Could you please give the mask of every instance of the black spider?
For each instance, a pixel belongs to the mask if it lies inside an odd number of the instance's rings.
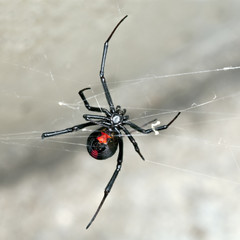
[[[158,131],[167,129],[176,119],[180,115],[180,111],[168,124],[156,127],[157,128],[144,129],[129,121],[129,116],[124,114],[126,114],[126,110],[121,108],[120,106],[114,106],[106,81],[104,74],[104,70],[108,47],[109,42],[114,33],[118,27],[123,21],[127,16],[127,14],[116,26],[113,30],[108,38],[104,44],[103,52],[100,71],[100,77],[101,81],[110,110],[103,108],[90,106],[83,92],[91,88],[85,88],[78,92],[83,101],[86,108],[90,111],[102,113],[106,115],[96,115],[84,114],[83,117],[88,122],[68,128],[63,130],[48,132],[42,134],[42,138],[50,137],[58,135],[72,132],[77,131],[89,126],[98,125],[102,127],[91,133],[87,140],[87,149],[90,155],[94,158],[100,160],[104,160],[112,156],[116,151],[119,145],[119,151],[118,155],[116,168],[112,176],[105,189],[103,198],[95,213],[86,228],[90,226],[96,217],[101,208],[113,185],[121,168],[123,159],[123,143],[121,130],[127,136],[133,145],[136,151],[140,156],[144,160],[137,143],[129,131],[125,126],[126,125],[141,133],[148,134],[154,131]]]

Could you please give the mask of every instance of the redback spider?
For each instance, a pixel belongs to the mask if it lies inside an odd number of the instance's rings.
[[[104,191],[104,195],[95,213],[86,228],[87,229],[95,219],[99,212],[115,181],[121,168],[123,159],[123,143],[122,136],[127,136],[137,152],[143,160],[144,160],[137,143],[129,131],[125,126],[128,126],[139,132],[146,134],[152,133],[154,131],[166,130],[177,118],[180,114],[180,111],[167,125],[157,126],[156,128],[144,129],[131,122],[128,115],[126,115],[126,110],[121,108],[119,105],[115,107],[112,100],[106,81],[104,74],[104,70],[109,42],[116,30],[128,15],[120,20],[109,36],[104,44],[100,72],[100,79],[103,87],[107,102],[109,106],[109,110],[105,108],[90,106],[83,92],[91,88],[85,88],[79,91],[79,94],[82,99],[85,106],[89,111],[102,113],[102,115],[83,114],[83,117],[87,122],[62,130],[43,133],[42,138],[52,137],[57,135],[74,132],[90,126],[97,125],[101,127],[90,134],[87,140],[87,150],[92,157],[99,160],[104,160],[114,155],[114,154],[119,146],[119,150],[116,168]],[[124,135],[121,134],[123,130]]]

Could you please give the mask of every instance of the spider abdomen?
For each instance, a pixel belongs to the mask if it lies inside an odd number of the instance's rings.
[[[106,128],[101,128],[97,130],[90,134],[87,140],[87,149],[90,155],[94,158],[100,160],[104,160],[113,156],[117,149],[118,143],[118,138],[115,133],[111,132]]]

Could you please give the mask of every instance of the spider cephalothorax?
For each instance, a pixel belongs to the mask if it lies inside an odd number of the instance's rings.
[[[114,33],[118,27],[127,16],[126,16],[120,20],[120,21],[113,30],[104,44],[103,52],[100,70],[100,78],[109,107],[109,110],[105,108],[90,106],[83,92],[91,88],[85,88],[79,91],[79,94],[83,101],[85,106],[89,111],[101,113],[101,115],[84,114],[83,117],[87,122],[62,130],[43,133],[41,138],[45,138],[81,130],[86,127],[96,125],[101,127],[89,135],[87,142],[87,150],[92,157],[99,160],[103,160],[113,156],[119,146],[119,150],[116,168],[104,191],[104,195],[95,213],[86,228],[90,226],[96,217],[111,189],[117,177],[122,165],[123,155],[123,141],[122,139],[123,135],[127,136],[133,145],[136,151],[140,156],[144,160],[137,143],[129,131],[125,126],[128,126],[139,132],[145,134],[149,134],[149,133],[167,129],[176,119],[179,116],[180,112],[166,125],[158,126],[155,128],[144,129],[129,121],[129,116],[125,114],[126,110],[121,108],[119,105],[115,107],[112,100],[106,81],[104,74],[104,70],[107,53],[109,42]]]

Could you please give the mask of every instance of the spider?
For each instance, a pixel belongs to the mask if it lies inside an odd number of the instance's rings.
[[[90,106],[84,94],[85,91],[91,88],[85,88],[79,91],[79,94],[85,106],[89,111],[101,113],[102,115],[83,114],[83,117],[87,122],[68,128],[61,130],[50,132],[46,132],[42,134],[42,139],[68,133],[74,132],[90,126],[97,125],[101,127],[90,134],[87,140],[87,150],[92,157],[99,160],[104,160],[114,155],[119,146],[119,150],[116,168],[110,180],[105,188],[103,197],[95,213],[86,227],[88,229],[98,214],[104,202],[111,190],[121,168],[123,159],[123,143],[122,136],[127,136],[137,152],[143,160],[144,160],[137,143],[129,131],[126,127],[126,125],[141,133],[148,134],[154,131],[166,130],[177,118],[180,114],[180,111],[167,125],[157,126],[156,128],[144,129],[130,121],[128,115],[126,115],[126,109],[122,109],[118,104],[115,108],[106,81],[104,74],[104,70],[109,42],[116,30],[127,16],[127,15],[121,19],[115,27],[107,39],[104,44],[100,70],[100,79],[103,87],[107,102],[109,106],[109,110],[105,108]],[[120,132],[124,131],[124,135]]]

